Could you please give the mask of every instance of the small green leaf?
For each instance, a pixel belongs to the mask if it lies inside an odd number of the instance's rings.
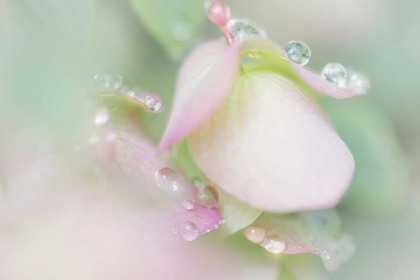
[[[171,57],[178,58],[183,55],[196,37],[200,29],[202,23],[205,19],[203,8],[204,2],[197,0],[179,0],[175,1],[161,0],[131,0],[131,3],[136,13],[152,36],[164,47]]]

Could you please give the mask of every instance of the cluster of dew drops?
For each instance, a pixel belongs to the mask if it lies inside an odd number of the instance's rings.
[[[267,37],[266,33],[264,30],[257,28],[250,24],[250,21],[246,19],[230,19],[230,9],[226,4],[220,1],[209,0],[205,2],[205,8],[208,14],[209,19],[214,23],[220,26],[224,34],[226,29],[230,31],[231,35],[241,41],[249,37],[256,35]],[[340,88],[346,89],[349,88],[359,95],[366,94],[370,88],[370,82],[366,77],[359,73],[347,69],[341,63],[329,63],[322,68],[321,77],[331,84]],[[284,48],[284,52],[291,61],[296,64],[303,67],[309,62],[311,55],[311,51],[307,44],[301,41],[292,40]],[[229,38],[226,38],[226,39],[229,44]]]
[[[162,103],[158,95],[150,94],[142,90],[132,90],[119,74],[107,71],[97,73],[94,77],[93,88],[88,90],[92,92],[110,92],[120,94],[134,99],[142,104],[152,112],[159,113],[162,108]],[[156,186],[161,190],[165,192],[182,192],[182,184],[178,172],[173,169],[168,167],[164,167],[155,172],[154,177]],[[217,190],[211,186],[204,186],[200,180],[195,180],[194,184],[199,190],[198,197],[200,205],[209,209],[216,208],[218,201],[218,197]],[[177,235],[179,231],[183,239],[187,241],[193,241],[199,236],[199,230],[196,224],[190,221],[185,221],[180,228],[173,227],[171,230],[172,234]],[[110,115],[107,107],[99,107],[95,109],[92,121],[94,125],[99,127],[103,126],[108,122]],[[193,211],[196,207],[196,201],[187,197],[182,203],[182,207],[188,211]],[[93,146],[100,142],[100,137],[96,134],[92,134],[88,139],[88,145]],[[206,229],[206,232],[216,229],[225,223],[225,219],[220,219],[217,223]],[[115,135],[110,136],[106,136],[106,140],[112,141]]]
[[[162,110],[162,102],[158,95],[148,93],[147,91],[141,90],[132,90],[119,74],[109,71],[102,71],[104,72],[99,72],[94,75],[93,82],[89,82],[86,88],[82,89],[82,93],[87,93],[92,94],[108,92],[127,96],[142,104],[150,111],[154,113],[160,113]],[[93,109],[92,124],[97,127],[105,127],[111,117],[108,108],[105,106],[96,106]],[[87,146],[95,146],[104,139],[107,142],[113,142],[116,138],[116,134],[111,131],[107,131],[104,136],[96,131],[88,136],[87,141]],[[82,149],[82,145],[77,145],[73,148],[74,152],[78,152]]]
[[[182,187],[182,183],[180,183],[180,176],[173,168],[164,167],[155,172],[155,183],[158,188],[165,192],[178,192]],[[216,189],[211,186],[206,186],[198,179],[193,182],[198,189],[198,197],[200,205],[209,209],[216,208],[218,201],[218,194]],[[180,228],[174,227],[171,230],[172,234],[177,235],[179,231],[183,239],[187,241],[193,241],[199,236],[199,230],[196,224],[190,221],[185,221]],[[196,201],[190,198],[185,198],[182,203],[183,208],[188,211],[193,211],[196,207]],[[214,229],[217,229],[226,222],[224,219],[220,219],[216,224],[212,225],[205,230],[209,232]]]

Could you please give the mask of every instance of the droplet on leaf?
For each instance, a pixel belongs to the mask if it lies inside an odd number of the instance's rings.
[[[260,243],[265,239],[266,233],[266,232],[265,228],[257,225],[251,225],[244,229],[244,234],[247,239],[252,242],[255,243],[259,244]]]
[[[156,112],[159,111],[162,105],[162,103],[159,97],[155,95],[149,95],[145,97],[143,103],[144,101],[145,106],[152,111]]]
[[[347,85],[346,84],[348,77],[348,73],[346,68],[342,65],[338,63],[328,63],[323,69],[321,74],[323,78],[332,84],[337,86],[343,88]]]
[[[107,71],[103,72],[101,72],[97,73],[94,77],[94,81],[96,86],[104,90],[114,91],[117,90],[121,89],[123,85],[123,78],[119,75],[118,74]]]
[[[358,73],[354,74],[352,74],[348,82],[349,85],[357,94],[362,95],[366,94],[370,88],[370,83],[368,79],[364,76]]]
[[[235,38],[239,38],[240,42],[248,38],[253,36],[258,35],[265,37],[266,37],[266,35],[265,31],[257,28],[251,25],[247,19],[233,19],[229,21],[228,26],[232,33]]]
[[[309,61],[311,56],[311,52],[310,49],[307,44],[301,41],[290,41],[284,48],[284,50],[290,60],[296,64],[302,66],[306,65]]]
[[[283,239],[277,234],[275,233],[271,233],[273,234],[270,234],[266,237],[261,245],[269,252],[274,254],[278,254],[283,252],[285,249],[286,244],[285,243]]]

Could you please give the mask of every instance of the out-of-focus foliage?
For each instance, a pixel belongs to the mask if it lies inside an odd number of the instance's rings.
[[[163,46],[172,58],[179,59],[193,42],[197,39],[197,33],[199,32],[202,22],[206,19],[203,6],[205,1],[195,0],[179,0],[175,1],[161,0],[131,0],[132,5],[140,20],[149,31]]]
[[[344,100],[339,102],[329,99],[323,101],[323,106],[328,113],[339,134],[348,145],[356,161],[356,170],[352,184],[340,206],[345,207],[348,211],[376,215],[400,211],[407,198],[407,193],[410,185],[407,162],[399,140],[392,125],[387,117],[363,99],[356,98],[351,100]]]

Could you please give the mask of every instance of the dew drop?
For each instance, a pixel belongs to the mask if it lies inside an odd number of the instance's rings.
[[[218,200],[218,193],[216,189],[214,187],[210,186],[207,186],[203,188],[199,195],[199,198],[201,205],[209,209],[215,208],[217,206]]]
[[[221,225],[225,224],[226,221],[224,219],[220,219],[219,221],[219,225]]]
[[[196,225],[192,222],[186,222],[181,229],[181,234],[183,238],[187,241],[191,241],[195,240],[198,236],[198,229]]]
[[[240,42],[248,38],[253,36],[258,35],[265,37],[266,37],[266,35],[265,31],[254,27],[249,23],[249,20],[245,19],[233,19],[229,21],[228,26],[232,33],[235,38],[239,38]]]
[[[352,75],[351,76],[348,82],[349,85],[357,94],[362,95],[366,94],[370,88],[370,83],[368,79],[364,76],[360,74],[357,73]]]
[[[250,225],[244,230],[244,234],[246,238],[250,241],[254,243],[260,243],[265,239],[266,233],[265,228],[257,225]]]
[[[173,235],[177,235],[178,231],[175,227],[171,229],[171,231]]]
[[[155,173],[155,180],[156,184],[161,190],[169,192],[175,191],[179,188],[178,178],[179,180],[178,175],[176,171],[170,168],[162,168]]]
[[[269,234],[264,240],[262,244],[262,245],[268,252],[276,254],[282,253],[285,249],[285,243],[281,237],[277,234],[275,233],[271,233],[273,234]]]
[[[107,108],[105,107],[101,107],[97,109],[94,115],[93,124],[97,126],[101,126],[107,123],[109,119],[109,113]]]
[[[338,63],[328,63],[323,69],[321,74],[323,78],[332,84],[333,84],[342,88],[344,88],[346,84],[348,77],[348,73],[346,68],[342,65]]]
[[[285,53],[287,54],[288,58],[296,64],[302,66],[306,65],[309,61],[311,56],[311,52],[310,49],[307,44],[301,41],[290,41],[284,48]]]
[[[194,207],[194,203],[191,199],[187,199],[183,201],[183,207],[187,210],[192,210]]]
[[[105,71],[106,72],[102,72],[95,74],[94,79],[95,85],[102,89],[107,90],[113,91],[114,90],[118,90],[122,88],[123,84],[123,79],[120,75],[111,72]]]
[[[129,90],[131,91],[129,91],[125,94],[130,97],[133,97],[134,98],[136,94],[135,91]]]
[[[331,253],[327,250],[324,249],[320,251],[320,255],[323,260],[327,261],[331,258],[330,254]]]
[[[144,101],[143,101],[146,107],[152,111],[156,111],[155,112],[159,111],[162,105],[162,103],[159,97],[155,95],[149,95],[145,97]]]

